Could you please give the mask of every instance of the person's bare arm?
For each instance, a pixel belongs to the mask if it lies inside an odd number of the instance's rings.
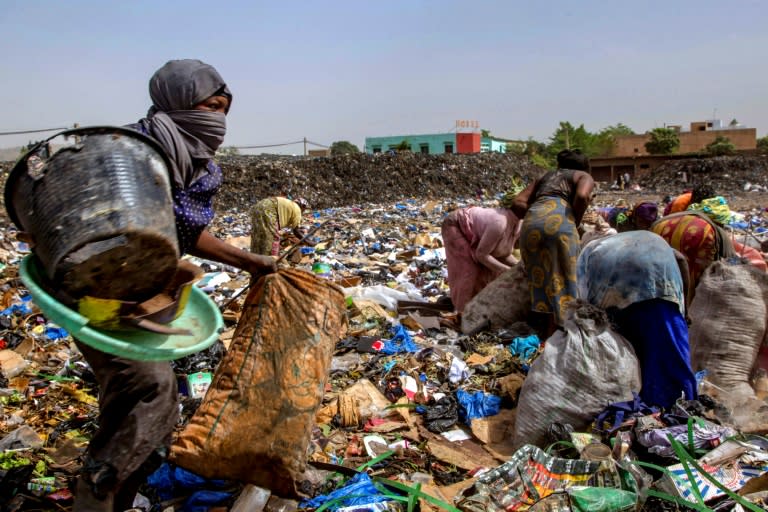
[[[580,171],[574,175],[576,189],[572,206],[576,225],[580,225],[584,214],[590,204],[595,183],[592,177],[586,172]]]
[[[673,249],[677,264],[681,274],[683,283],[684,301],[686,312],[686,316],[687,318],[687,313],[695,292],[690,279],[689,266],[686,257],[680,252],[675,249]]]
[[[503,264],[504,264],[511,268],[512,267],[518,264],[519,260],[515,257],[513,253],[510,253],[509,255],[501,260]]]
[[[528,204],[538,179],[530,184],[514,198],[513,202],[510,208],[515,214],[520,219],[524,218],[528,209]]]
[[[474,253],[476,261],[482,265],[492,270],[497,273],[502,273],[511,267],[494,256],[492,254],[498,245],[500,240],[504,235],[504,227],[501,222],[498,223],[494,222],[488,226],[482,234]]]
[[[268,256],[258,255],[231,245],[213,236],[208,230],[204,230],[198,239],[194,248],[190,250],[190,254],[199,257],[215,261],[242,269],[256,276],[272,273],[277,271],[277,266],[274,257]]]

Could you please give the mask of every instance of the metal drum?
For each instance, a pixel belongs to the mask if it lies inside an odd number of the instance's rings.
[[[153,140],[133,130],[120,127],[84,127],[63,132],[35,146],[13,168],[5,186],[5,202],[11,221],[32,238],[34,252],[41,262],[50,285],[76,299],[86,296],[142,302],[160,292],[174,276],[179,255],[169,176],[170,163],[162,148]],[[49,155],[48,141],[62,135],[75,142]]]

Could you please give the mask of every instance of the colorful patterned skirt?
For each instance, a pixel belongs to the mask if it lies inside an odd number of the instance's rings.
[[[280,240],[278,216],[278,203],[276,198],[267,198],[256,203],[251,210],[251,252],[262,255],[278,256],[280,251]]]
[[[533,311],[554,314],[555,323],[560,326],[564,325],[564,319],[568,304],[577,297],[576,263],[580,247],[580,241],[571,205],[563,198],[547,197],[538,200],[530,207],[523,222],[520,240],[521,255],[528,275]]]
[[[659,235],[667,241],[671,247],[682,253],[686,258],[689,268],[691,284],[695,287],[706,268],[715,261],[717,253],[717,233],[715,227],[705,219],[693,214],[685,214],[666,217],[656,222],[651,228],[653,232]]]

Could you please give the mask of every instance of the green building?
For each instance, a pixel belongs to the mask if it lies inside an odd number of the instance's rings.
[[[399,135],[382,137],[365,137],[365,152],[369,154],[384,153],[391,150],[396,151],[400,148],[405,148],[415,153],[430,154],[456,153],[463,154],[485,152],[494,152],[505,153],[507,144],[512,141],[495,137],[482,137],[480,133],[472,132],[452,132],[454,133]]]

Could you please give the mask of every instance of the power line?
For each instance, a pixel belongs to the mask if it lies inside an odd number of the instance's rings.
[[[32,130],[12,131],[4,132],[0,132],[0,136],[9,135],[15,135],[26,134],[46,132],[60,130],[64,130],[69,127],[56,127],[54,128],[40,129]]]
[[[272,144],[258,145],[236,146],[232,146],[238,149],[256,149],[265,148],[286,146],[305,143],[324,148],[330,148],[328,146],[314,142],[304,139],[293,142],[291,142]]]
[[[300,144],[304,142],[303,140],[299,140],[301,141],[283,143],[263,145],[259,145],[237,146],[233,146],[237,149],[256,149],[261,148],[276,147]]]
[[[258,145],[233,146],[238,149],[256,149],[265,148],[286,146],[298,144],[308,144],[319,147],[328,149],[329,146],[304,139],[296,141],[283,143]],[[56,127],[52,128],[29,130],[24,130],[0,132],[0,136],[9,135],[17,135],[37,133],[68,129],[68,127]]]

